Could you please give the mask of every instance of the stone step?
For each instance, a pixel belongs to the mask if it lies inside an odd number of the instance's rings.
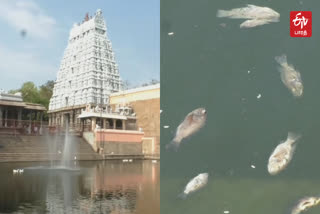
[[[0,140],[0,162],[19,161],[50,161],[50,158],[55,155],[54,153],[49,154],[49,148],[50,144],[55,144],[58,150],[62,150],[64,143],[64,137],[50,138],[42,136],[19,136],[1,135]],[[78,160],[101,160],[102,156],[93,151],[92,147],[84,140],[79,137],[72,137],[73,142],[74,146],[76,152],[72,153],[72,156],[76,156]],[[56,154],[57,158],[57,160],[61,160],[63,154]]]

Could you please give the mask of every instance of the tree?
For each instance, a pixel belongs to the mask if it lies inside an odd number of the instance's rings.
[[[39,103],[40,101],[40,96],[38,90],[38,89],[33,82],[25,82],[22,86],[20,90],[18,90],[22,93],[23,101],[26,102],[35,103]]]
[[[145,83],[144,83],[141,85],[142,87],[152,85],[158,84],[160,81],[155,79],[151,79],[149,82]]]
[[[51,96],[52,96],[54,84],[54,81],[47,81],[46,83],[42,85],[38,88],[33,82],[25,82],[20,89],[14,90],[10,90],[9,93],[14,94],[18,92],[21,92],[22,96],[24,102],[28,102],[33,103],[40,104],[47,108],[48,109]],[[48,120],[47,112],[44,112],[44,120]]]
[[[48,110],[50,99],[51,98],[53,93],[54,81],[47,81],[46,83],[40,86],[39,94],[40,98],[40,104],[44,105]]]
[[[126,79],[123,83],[123,90],[127,90],[131,87],[131,83],[127,80]]]

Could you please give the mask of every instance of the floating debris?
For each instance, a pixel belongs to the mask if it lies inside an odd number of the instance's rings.
[[[298,141],[301,136],[302,135],[295,134],[289,131],[287,139],[284,143],[283,140],[275,149],[271,155],[268,162],[268,171],[271,175],[275,175],[277,174],[284,169],[288,165],[292,158],[296,145],[297,139]]]
[[[196,132],[201,128],[203,127],[206,121],[207,113],[206,109],[202,108],[199,108],[194,110],[187,115],[182,123],[178,126],[174,139],[168,144],[166,146],[167,149],[171,147],[172,147],[176,150],[177,150],[182,140],[190,136]]]
[[[248,70],[248,74],[250,74],[250,72],[252,71]]]
[[[162,110],[160,110],[160,115],[162,112]]]
[[[234,19],[249,19],[240,24],[240,28],[249,28],[258,26],[271,23],[272,22],[278,22],[280,17],[280,14],[270,8],[257,6],[248,3],[247,7],[240,8],[236,8],[231,10],[218,10],[217,15],[217,17],[224,17]]]
[[[24,169],[13,169],[13,174],[20,174],[24,172]]]
[[[170,127],[171,126],[165,125],[164,128],[166,128],[166,129]]]
[[[256,168],[255,165],[251,165],[251,168],[255,169]]]
[[[299,97],[302,96],[303,92],[303,86],[300,73],[296,70],[295,70],[293,66],[288,64],[287,59],[287,57],[284,53],[283,55],[275,57],[275,60],[279,63],[281,67],[280,66],[279,70],[281,74],[281,79],[282,81],[285,85],[292,93],[295,97]]]
[[[229,214],[230,212],[227,210],[222,213],[226,214]]]
[[[258,94],[257,99],[260,99],[261,98],[261,94]]]
[[[170,36],[174,35],[174,32],[169,32],[168,35]]]
[[[188,194],[192,193],[200,189],[206,185],[208,181],[208,178],[209,174],[207,173],[201,173],[189,181],[184,190],[179,196],[180,197],[184,199],[186,198]]]

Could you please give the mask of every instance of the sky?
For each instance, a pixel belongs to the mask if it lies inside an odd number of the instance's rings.
[[[160,0],[140,0],[136,1],[128,0],[70,0],[66,1],[62,0],[49,1],[45,0],[0,0],[0,25],[1,29],[0,40],[0,89],[8,90],[20,88],[23,83],[27,81],[33,81],[38,87],[49,80],[56,80],[56,77],[64,51],[67,46],[69,33],[74,23],[82,22],[87,12],[93,16],[98,9],[101,9],[107,26],[107,33],[108,37],[111,41],[116,61],[119,66],[119,70],[121,78],[128,81],[133,86],[148,82],[152,79],[160,80]],[[24,29],[26,33],[25,36],[21,36]]]

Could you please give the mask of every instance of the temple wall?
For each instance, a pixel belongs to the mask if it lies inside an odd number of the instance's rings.
[[[154,86],[149,86],[138,89],[134,89],[122,92],[111,94],[110,99],[110,104],[114,111],[117,105],[129,104],[133,108],[137,118],[137,126],[141,128],[145,134],[143,141],[144,152],[155,152],[147,155],[151,155],[160,156],[160,88],[159,84]],[[155,146],[152,145],[152,141],[150,138],[154,139]]]

